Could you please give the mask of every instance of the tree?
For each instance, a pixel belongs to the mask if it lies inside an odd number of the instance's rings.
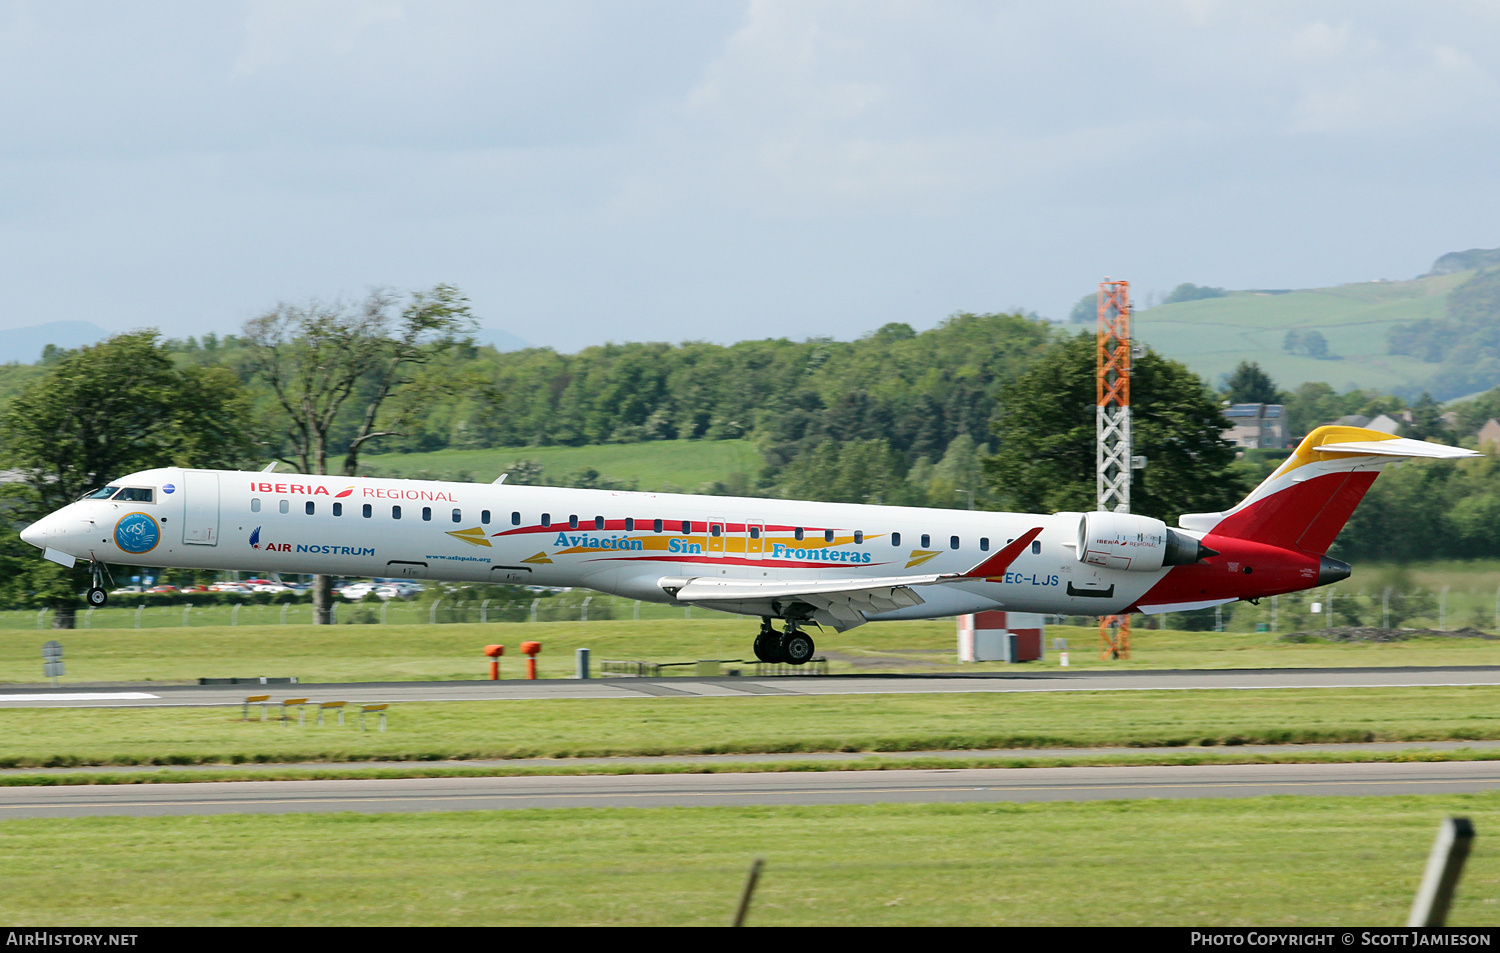
[[[0,443],[7,467],[21,473],[22,481],[7,488],[12,519],[28,521],[74,501],[90,489],[133,471],[171,465],[224,469],[245,464],[253,448],[248,399],[234,373],[223,367],[178,367],[154,330],[117,335],[95,346],[57,353],[46,374],[28,383],[0,416]],[[79,592],[88,585],[88,566],[80,564],[72,570],[30,558],[24,560],[27,585],[55,610],[54,625],[70,629]]]
[[[339,473],[355,476],[360,452],[370,441],[401,434],[428,401],[464,390],[487,390],[484,382],[424,372],[434,361],[459,346],[471,346],[469,336],[477,326],[466,299],[455,287],[440,284],[428,291],[411,293],[403,305],[393,292],[378,288],[356,305],[312,303],[306,306],[281,305],[245,325],[248,369],[269,386],[279,413],[282,436],[275,454],[304,473],[327,474],[329,454],[344,456]],[[330,578],[316,575],[313,588],[316,623],[327,624],[332,597]]]
[[[1279,392],[1275,384],[1256,362],[1242,360],[1226,380],[1227,399],[1232,403],[1259,403],[1270,404],[1282,402]]]
[[[1095,334],[1086,332],[1064,340],[1002,390],[1000,416],[995,428],[1000,450],[984,464],[992,495],[1005,509],[1033,512],[1084,511],[1095,508]],[[1134,362],[1131,387],[1133,453],[1147,456],[1149,467],[1132,475],[1132,511],[1172,522],[1181,512],[1214,512],[1234,504],[1247,491],[1243,480],[1233,468],[1235,449],[1219,435],[1228,426],[1211,391],[1183,365],[1150,352]]]

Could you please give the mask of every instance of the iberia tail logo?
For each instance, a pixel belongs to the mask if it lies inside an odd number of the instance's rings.
[[[490,548],[491,544],[486,537],[486,533],[482,527],[475,527],[457,531],[448,531],[446,534],[472,545]]]
[[[343,490],[335,494],[334,493],[335,498],[344,498],[349,496],[354,492],[355,488],[354,486],[349,486]]]
[[[910,559],[905,568],[912,568],[923,564],[939,555],[939,551],[913,550],[910,555]]]

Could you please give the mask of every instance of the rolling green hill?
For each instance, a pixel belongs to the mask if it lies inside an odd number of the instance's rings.
[[[1360,387],[1400,393],[1420,393],[1440,371],[1440,366],[1411,357],[1388,354],[1388,331],[1396,325],[1444,317],[1448,293],[1475,274],[1469,271],[1405,281],[1359,283],[1328,288],[1280,292],[1238,291],[1219,297],[1162,305],[1136,314],[1132,333],[1159,353],[1181,361],[1215,385],[1243,359],[1258,362],[1281,387],[1290,389],[1309,381],[1324,381],[1338,390]],[[1282,343],[1290,330],[1317,331],[1326,339],[1330,358],[1321,359],[1286,352]]]

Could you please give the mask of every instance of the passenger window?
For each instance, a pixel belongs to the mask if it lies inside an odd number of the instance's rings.
[[[891,540],[893,547],[900,547],[901,543],[901,535],[898,531],[891,534]]]
[[[1031,545],[1031,550],[1033,554],[1041,554],[1041,545],[1039,541],[1034,540]]]
[[[260,512],[261,506],[261,500],[258,498],[252,498],[251,503],[251,512]]]
[[[372,504],[363,504],[362,511],[363,518],[371,518],[373,514]]]
[[[681,533],[685,535],[691,533],[691,522],[686,520],[681,522]]]
[[[950,549],[955,550],[960,549],[960,539],[957,535],[950,537]]]
[[[432,517],[432,511],[431,507],[423,507],[422,514],[422,519],[425,521],[431,521]]]
[[[279,511],[281,514],[285,514],[289,513],[289,501],[284,499],[279,501]]]
[[[392,505],[392,518],[399,521],[402,517],[402,509],[400,505]]]
[[[930,548],[931,543],[929,534],[922,534],[921,539],[921,547],[925,549]]]
[[[801,526],[794,529],[794,537],[796,540],[801,541],[804,539],[804,530]]]
[[[659,519],[654,520],[653,528],[654,532],[659,533],[663,532],[663,521]]]
[[[315,502],[308,500],[305,504],[305,511],[306,515],[315,515]]]
[[[720,537],[722,534],[722,527],[718,524],[710,524],[710,535],[714,537]]]
[[[605,519],[601,516],[596,516],[594,519],[594,530],[601,531],[605,529]]]
[[[579,526],[579,517],[575,514],[569,516],[569,525],[570,529],[577,529]]]
[[[489,510],[483,510],[481,513],[481,524],[485,525],[489,524],[491,515]]]
[[[988,537],[982,537],[980,540],[980,547],[981,551],[985,552],[989,551],[990,542]]]
[[[521,523],[521,515],[517,510],[511,514],[511,524],[518,527]]]
[[[862,545],[864,541],[864,535],[862,531],[855,531],[854,536],[854,543],[857,545]]]
[[[749,532],[750,538],[755,539],[759,539],[761,536],[761,528],[758,526],[751,526]]]
[[[336,517],[342,516],[343,510],[343,504],[339,502],[335,502],[332,506],[332,514]],[[256,505],[253,509],[259,509]]]
[[[543,513],[541,516],[541,525],[544,527],[550,527],[550,513]]]
[[[461,513],[460,509],[456,508],[452,510],[452,520],[454,523],[458,523],[462,521]]]
[[[633,518],[626,518],[625,523],[625,529],[627,532],[634,531],[635,527],[635,522]]]

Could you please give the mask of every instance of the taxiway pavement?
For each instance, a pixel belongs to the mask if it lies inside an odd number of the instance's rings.
[[[1286,764],[867,771],[850,772],[478,778],[375,779],[0,788],[0,818],[29,818],[343,812],[376,813],[590,807],[741,806],[1072,801],[1154,798],[1241,798],[1273,795],[1356,796],[1485,792],[1500,788],[1500,761],[1354,764]]]
[[[1407,687],[1412,686],[1500,686],[1500,666],[1403,667],[1276,669],[1076,671],[1063,670],[931,675],[879,675],[688,677],[419,682],[369,682],[281,685],[153,685],[139,682],[59,688],[50,686],[0,686],[0,707],[154,707],[239,705],[248,694],[271,693],[273,703],[287,697],[307,697],[317,701],[341,700],[368,704],[433,701],[530,700],[566,698],[739,697],[758,695],[820,695],[997,692],[1073,692],[1171,690]]]

